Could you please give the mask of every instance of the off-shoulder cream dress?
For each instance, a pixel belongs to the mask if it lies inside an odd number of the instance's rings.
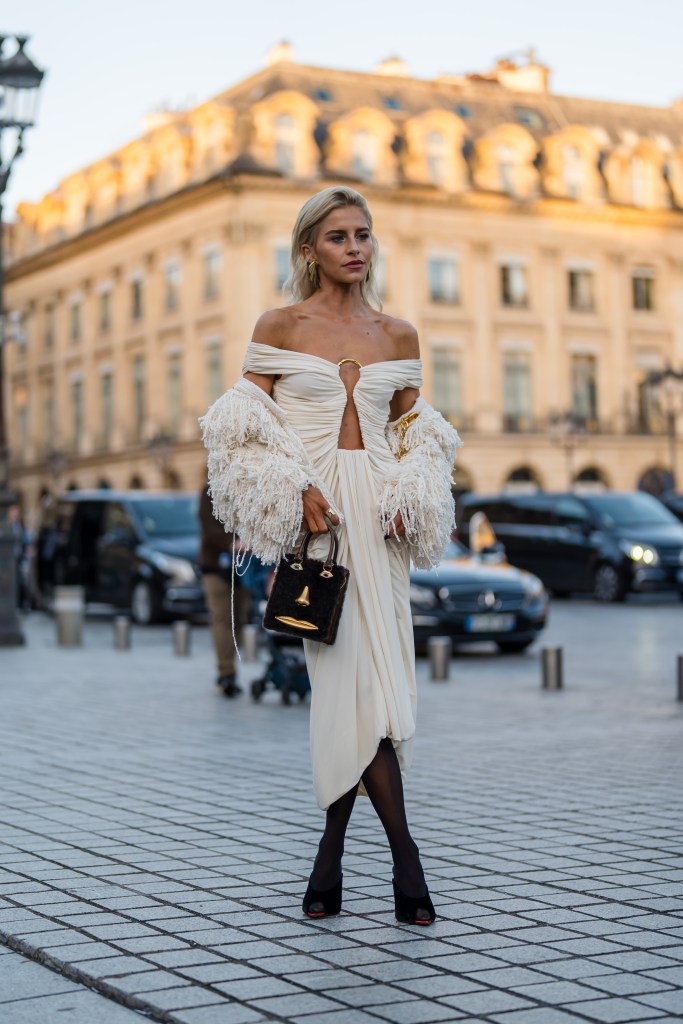
[[[409,598],[409,556],[406,544],[394,539],[384,540],[376,506],[383,481],[397,465],[385,438],[390,400],[397,390],[422,386],[420,360],[393,360],[368,363],[362,367],[353,394],[365,449],[359,450],[339,449],[338,437],[348,395],[337,364],[323,358],[252,342],[248,345],[243,372],[278,376],[271,395],[301,438],[313,466],[327,485],[345,519],[338,531],[340,546],[339,561],[350,570],[350,581],[334,646],[303,640],[312,689],[310,733],[313,782],[319,805],[324,809],[359,782],[362,773],[375,756],[381,738],[391,737],[403,773],[409,768],[415,724],[416,694],[413,634]],[[323,535],[311,543],[310,550],[317,558],[328,546]]]

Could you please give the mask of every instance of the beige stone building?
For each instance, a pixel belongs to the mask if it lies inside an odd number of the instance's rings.
[[[301,203],[314,191],[336,181],[351,182],[367,195],[375,217],[386,311],[413,321],[421,337],[427,397],[459,426],[464,442],[458,484],[484,492],[526,481],[557,489],[576,479],[629,489],[671,465],[671,441],[658,399],[645,384],[647,374],[668,364],[683,369],[683,103],[660,109],[557,96],[550,91],[546,67],[503,60],[491,73],[427,81],[411,78],[396,58],[367,74],[299,65],[280,47],[265,69],[193,110],[155,115],[140,138],[67,178],[35,205],[23,204],[12,230],[7,299],[14,339],[6,351],[13,484],[31,511],[42,493],[70,486],[198,487],[205,466],[196,419],[239,374],[245,344],[260,311],[281,304],[291,226]]]

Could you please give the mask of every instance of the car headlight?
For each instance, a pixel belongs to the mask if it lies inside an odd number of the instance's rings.
[[[621,550],[633,561],[646,566],[653,566],[658,564],[660,560],[658,552],[649,545],[626,540],[622,540],[620,543]]]
[[[536,577],[531,576],[523,578],[523,584],[525,600],[529,602],[539,599],[544,594],[544,587],[542,581]]]
[[[411,583],[409,593],[411,604],[421,608],[432,608],[436,606],[437,602],[437,598],[435,594],[430,588]]]
[[[155,566],[162,572],[170,577],[172,582],[178,584],[190,584],[196,582],[196,575],[192,563],[187,560],[173,556],[167,555],[160,552],[154,552],[151,558]]]

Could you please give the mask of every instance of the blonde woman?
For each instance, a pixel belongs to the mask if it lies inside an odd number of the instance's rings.
[[[293,229],[289,286],[293,304],[261,315],[248,346],[241,380],[214,404],[202,421],[215,514],[262,560],[273,563],[294,546],[301,528],[325,535],[327,515],[338,530],[341,561],[351,572],[336,642],[332,647],[304,640],[312,691],[310,731],[314,788],[327,820],[302,906],[310,918],[336,914],[341,910],[344,838],[357,793],[367,793],[386,832],[392,853],[395,911],[398,921],[428,926],[435,918],[417,847],[410,834],[405,813],[402,778],[410,764],[416,705],[413,638],[409,599],[409,567],[438,564],[454,526],[450,476],[459,439],[455,430],[418,395],[422,380],[417,334],[411,325],[381,313],[375,283],[378,249],[366,200],[351,188],[333,185],[306,201]],[[310,544],[314,558],[327,546],[323,535]]]

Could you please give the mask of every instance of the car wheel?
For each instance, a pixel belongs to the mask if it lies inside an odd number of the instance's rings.
[[[615,602],[622,601],[625,596],[625,586],[619,573],[612,565],[606,564],[601,564],[596,570],[594,578],[594,582],[593,593],[596,600],[603,602]]]
[[[148,625],[160,621],[161,615],[160,602],[158,596],[153,590],[150,584],[145,581],[138,581],[134,586],[131,597],[131,613],[134,622],[141,625]]]
[[[533,642],[533,638],[521,641],[498,641],[497,646],[502,653],[521,653],[529,647]]]

